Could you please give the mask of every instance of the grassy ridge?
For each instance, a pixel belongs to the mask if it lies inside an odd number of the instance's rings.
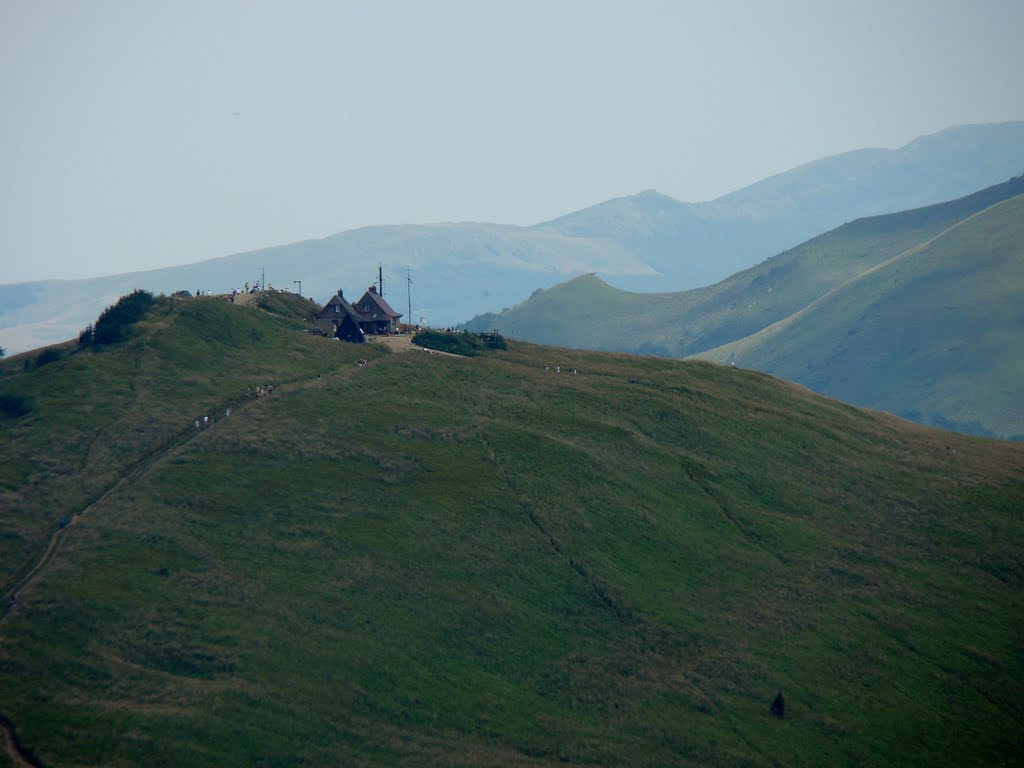
[[[877,270],[847,284],[826,299],[760,333],[709,352],[702,357],[754,367],[799,382],[853,403],[879,407],[927,423],[1024,440],[1024,404],[1018,394],[1024,377],[1024,304],[1020,301],[1024,279],[1024,196],[1018,196],[981,212],[922,247],[911,250]]]
[[[0,393],[29,399],[35,407],[25,416],[0,420],[0,507],[6,511],[0,519],[0,583],[7,584],[63,516],[85,507],[145,456],[188,433],[195,419],[213,415],[246,398],[247,389],[309,375],[350,356],[343,345],[327,345],[300,332],[304,326],[295,319],[250,308],[230,308],[217,299],[160,300],[139,325],[138,334],[114,346],[78,351],[71,343],[57,347],[59,359],[42,367],[33,364],[35,352],[0,361]],[[307,303],[292,296],[294,314],[301,314]]]
[[[1020,377],[1019,329],[1023,326],[1015,295],[1024,283],[1020,273],[1021,244],[991,234],[981,225],[961,226],[984,211],[1009,211],[1005,203],[1024,194],[1024,175],[949,203],[851,222],[708,288],[673,294],[631,294],[612,288],[591,274],[540,293],[504,314],[477,319],[488,327],[501,327],[521,338],[576,347],[617,350],[664,356],[698,355],[717,360],[729,360],[784,376],[825,394],[874,408],[883,408],[927,424],[1004,437],[1024,434],[1015,383]],[[934,262],[917,257],[914,296],[898,288],[904,278],[885,280],[901,267],[873,272],[891,260],[931,251],[929,244],[937,238],[955,245],[958,264],[946,263],[932,277],[925,274]],[[789,322],[789,317],[805,317],[802,332]],[[1011,230],[1020,221],[1010,215],[1004,225]],[[852,339],[862,326],[873,331]]]
[[[177,360],[176,377],[149,370],[149,397],[170,398],[189,381],[212,388],[211,356],[190,358],[196,330],[243,321],[282,346],[241,345],[232,365],[253,378],[295,381],[181,444],[75,524],[60,556],[0,626],[0,707],[34,751],[51,764],[619,764],[957,764],[1008,760],[1014,754],[1024,673],[1021,653],[1024,451],[1021,447],[935,432],[826,400],[759,374],[714,366],[519,345],[479,358],[387,354],[293,333],[275,318],[210,302],[173,305],[142,341]],[[19,447],[54,427],[41,419],[7,445]],[[787,718],[771,719],[767,707],[779,688],[787,694]]]
[[[655,294],[630,293],[610,287],[591,274],[544,291],[499,316],[488,316],[481,327],[496,327],[517,337],[541,343],[681,357],[703,352],[747,336],[791,315],[840,285],[875,266],[934,237],[968,217],[999,202],[1024,193],[1024,175],[957,200],[911,211],[855,220],[708,287],[677,293]]]

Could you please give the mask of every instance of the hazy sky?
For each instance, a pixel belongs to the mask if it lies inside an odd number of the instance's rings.
[[[793,2],[504,1],[470,0],[283,2],[204,0],[0,0],[0,282],[107,274],[189,262],[374,224],[469,220],[532,224],[611,198],[652,188],[686,201],[707,200],[818,157],[870,146],[894,147],[951,125],[1024,119],[1024,2],[972,0]]]

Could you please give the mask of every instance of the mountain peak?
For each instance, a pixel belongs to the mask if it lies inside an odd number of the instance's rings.
[[[652,188],[642,191],[622,199],[629,199],[647,202],[647,201],[668,202],[677,204],[681,204],[679,201]]]

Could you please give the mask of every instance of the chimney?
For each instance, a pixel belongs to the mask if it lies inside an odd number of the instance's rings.
[[[375,285],[371,285],[368,289],[369,292],[372,293],[376,294],[377,293],[377,289]]]
[[[339,298],[344,298],[343,295],[343,290],[339,288],[337,294]]]

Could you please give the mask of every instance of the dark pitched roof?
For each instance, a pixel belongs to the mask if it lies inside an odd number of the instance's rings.
[[[327,319],[337,319],[346,314],[350,315],[358,323],[368,320],[360,313],[344,298],[340,289],[327,303],[318,314],[318,318]],[[333,309],[336,306],[341,308],[337,310]]]
[[[375,287],[371,286],[363,296],[356,304],[358,310],[366,320],[371,321],[375,319],[396,319],[402,316],[401,314],[396,312],[377,291]]]

